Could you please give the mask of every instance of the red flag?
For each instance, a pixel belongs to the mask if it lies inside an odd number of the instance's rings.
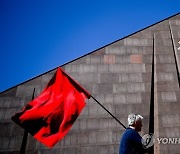
[[[59,67],[55,74],[50,81],[46,87],[39,96],[25,106],[20,112],[15,114],[12,118],[13,122],[14,121],[26,130],[33,136],[38,140],[43,143],[47,146],[51,148],[60,140],[64,137],[69,130],[76,119],[85,105],[85,99],[90,98],[90,94],[76,82],[71,78],[63,71]]]

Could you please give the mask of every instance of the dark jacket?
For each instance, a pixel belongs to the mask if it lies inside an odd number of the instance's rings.
[[[133,129],[129,128],[128,127],[124,133],[123,133],[120,144],[119,150],[119,154],[142,154],[146,151],[145,150],[142,145],[141,140],[142,139],[138,132]]]

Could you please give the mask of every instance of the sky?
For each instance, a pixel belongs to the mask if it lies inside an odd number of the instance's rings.
[[[104,46],[133,33],[173,15],[179,13],[180,8],[180,4],[179,0],[140,0],[136,1],[132,0],[127,1],[115,0],[0,0],[0,93],[23,82],[64,64]]]

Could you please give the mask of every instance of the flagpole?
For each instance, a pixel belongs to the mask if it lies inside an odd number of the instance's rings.
[[[24,133],[22,142],[20,150],[20,154],[25,154],[26,145],[28,136],[28,131],[25,130]],[[34,87],[33,94],[31,100],[31,102],[34,98],[35,89]]]
[[[122,127],[124,127],[125,130],[126,128],[126,126],[119,121],[116,117],[103,106],[98,100],[91,95],[91,99],[92,97],[96,102],[97,103],[107,112],[119,123]]]

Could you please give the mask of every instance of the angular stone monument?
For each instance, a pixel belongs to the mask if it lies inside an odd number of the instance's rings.
[[[107,45],[90,53],[61,66],[66,72],[86,89],[105,107],[127,127],[127,118],[128,114],[133,113],[141,114],[144,118],[141,135],[153,133],[155,141],[153,148],[154,153],[159,154],[169,153],[167,154],[180,153],[180,41],[180,13],[173,16]],[[29,135],[27,139],[26,153],[71,154],[118,154],[119,144],[124,128],[101,107],[93,99],[89,99],[81,114],[75,122],[72,128],[65,138],[55,145],[53,149],[49,149]],[[11,153],[19,153],[21,146],[24,133],[24,130],[11,120],[11,116],[18,112],[26,104],[30,101],[35,87],[35,97],[41,92],[56,70],[56,68],[29,80],[0,93],[0,153],[6,154]]]

